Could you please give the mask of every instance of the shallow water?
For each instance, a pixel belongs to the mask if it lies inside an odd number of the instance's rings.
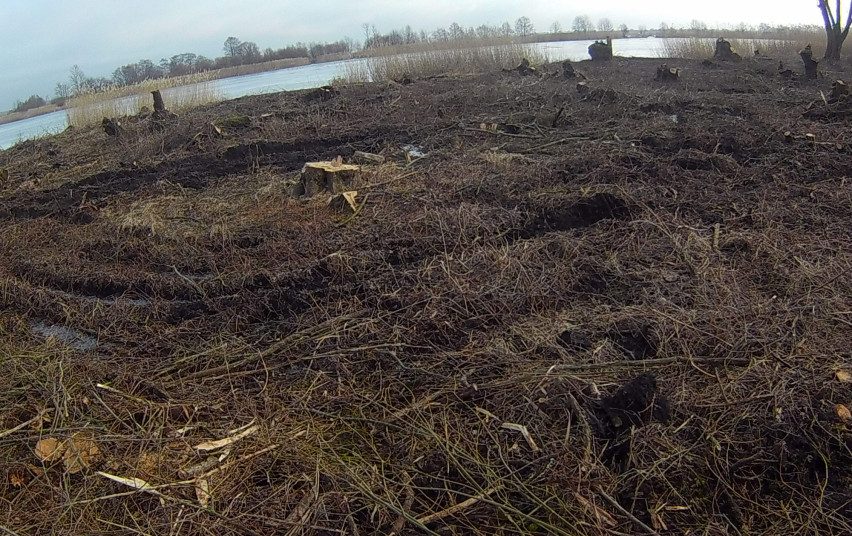
[[[57,324],[51,324],[41,321],[36,321],[29,326],[32,332],[46,339],[54,339],[75,350],[83,352],[92,350],[96,348],[98,344],[97,339],[84,333],[69,327]]]
[[[215,88],[226,100],[244,96],[290,90],[306,89],[327,85],[333,79],[344,74],[347,64],[365,61],[360,59],[317,64],[228,78],[214,81]],[[64,130],[68,126],[65,110],[2,125],[0,125],[0,149],[5,149],[20,141]],[[615,54],[624,57],[658,57],[665,39],[653,38],[615,39],[613,45]],[[547,56],[550,61],[559,61],[567,59],[574,61],[588,59],[588,47],[593,41],[568,41],[536,44]],[[170,92],[181,91],[180,87],[163,90],[166,101]]]

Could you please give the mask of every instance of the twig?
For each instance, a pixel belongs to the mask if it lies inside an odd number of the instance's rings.
[[[495,135],[499,135],[504,136],[517,138],[538,139],[542,137],[537,135],[515,134],[506,132],[498,130],[490,130],[478,128],[472,128],[468,127],[463,129],[464,131],[471,132],[477,132]]]
[[[405,484],[406,498],[402,508],[402,514],[400,514],[394,523],[390,534],[393,535],[400,534],[405,527],[406,519],[405,512],[409,512],[411,510],[415,497],[414,491],[412,485],[412,479],[410,475],[407,471],[402,471],[402,475],[406,480]]]
[[[41,420],[44,418],[45,413],[44,411],[40,411],[37,416],[25,422],[20,424],[13,428],[2,432],[0,432],[0,438],[3,438],[13,434],[16,432]]]
[[[519,151],[518,152],[522,154],[529,153],[554,146],[572,141],[577,141],[588,140],[591,138],[584,136],[575,136],[571,137],[567,137],[554,141],[530,148]]]
[[[479,494],[464,501],[439,512],[422,517],[417,519],[418,523],[426,525],[450,516],[462,511],[472,506],[503,488],[503,484],[497,484]]]
[[[613,498],[609,495],[599,486],[597,486],[597,492],[614,507],[636,524],[646,531],[649,535],[658,536],[660,535],[653,529],[637,518],[630,512],[624,508]]]

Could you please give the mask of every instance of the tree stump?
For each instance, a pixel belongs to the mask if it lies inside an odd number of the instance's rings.
[[[524,76],[535,74],[537,72],[535,68],[533,68],[527,58],[523,58],[518,66],[512,69],[504,69],[504,72],[516,72],[521,75]]]
[[[361,166],[344,164],[338,161],[327,161],[323,162],[309,162],[304,165],[301,175],[301,182],[306,196],[311,197],[323,192],[340,193],[350,190],[360,174]]]
[[[818,66],[819,62],[813,58],[812,46],[809,44],[800,52],[800,56],[803,62],[805,70],[805,79],[817,79],[818,75]]]
[[[613,59],[613,52],[612,41],[610,37],[606,37],[606,41],[596,41],[588,47],[588,52],[593,62],[594,61],[609,61]]]
[[[107,135],[112,137],[116,137],[122,135],[123,129],[120,122],[114,119],[104,118],[102,121],[102,127],[104,131]]]
[[[153,105],[155,113],[159,112],[160,113],[165,112],[166,108],[160,90],[152,91]]]
[[[664,64],[657,68],[655,79],[656,81],[667,82],[676,82],[679,80],[679,76],[680,70],[676,68],[669,68],[667,64]]]
[[[830,98],[830,102],[838,102],[842,100],[848,99],[849,95],[850,95],[849,88],[843,80],[836,80],[832,85],[832,90]]]
[[[714,55],[714,59],[721,61],[739,61],[742,59],[740,55],[733,51],[731,43],[723,38],[719,37],[716,42],[716,46]]]
[[[570,60],[565,60],[562,64],[563,77],[566,79],[573,79],[577,77],[577,74]]]

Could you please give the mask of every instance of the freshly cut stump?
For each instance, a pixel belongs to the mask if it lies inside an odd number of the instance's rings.
[[[309,162],[304,165],[301,175],[301,179],[304,190],[304,195],[311,197],[323,192],[340,193],[350,190],[360,174],[361,166],[340,163],[335,161],[327,161],[325,162]]]

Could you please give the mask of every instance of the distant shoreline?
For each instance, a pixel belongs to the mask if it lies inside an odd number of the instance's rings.
[[[471,46],[470,42],[458,43],[430,43],[426,46],[422,44],[382,47],[354,53],[333,54],[320,57],[312,61],[308,58],[285,59],[231,67],[197,73],[205,76],[209,80],[219,80],[267,72],[283,70],[310,65],[340,61],[388,56],[443,48],[447,45],[461,47]],[[571,32],[556,34],[536,34],[527,38],[511,38],[506,41],[522,44],[544,44],[556,42],[579,41],[602,39],[609,35],[621,33],[596,31],[583,34]],[[51,104],[23,112],[10,112],[0,115],[0,126],[71,108],[67,106],[57,106]],[[690,35],[681,31],[668,31],[669,35],[655,36],[662,38],[708,38],[715,34],[711,31],[703,32],[704,35]],[[654,32],[650,31],[648,35],[630,35],[626,36],[616,35],[613,40],[643,39],[647,37],[655,37]],[[479,46],[493,46],[502,44],[503,39],[493,41],[484,40]],[[724,35],[732,35],[742,33],[729,31]]]

